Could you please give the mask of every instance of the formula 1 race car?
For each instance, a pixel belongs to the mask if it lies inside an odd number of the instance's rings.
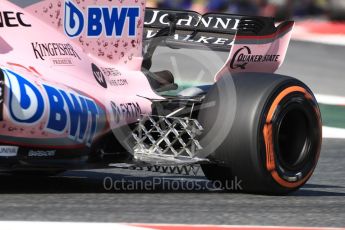
[[[244,192],[272,194],[286,194],[303,186],[311,176],[317,164],[322,140],[322,130],[320,110],[311,90],[300,81],[290,77],[273,74],[282,64],[288,47],[294,22],[284,22],[277,26],[272,18],[219,14],[206,14],[202,16],[195,12],[145,9],[145,0],[110,1],[106,0],[43,0],[23,8],[6,1],[0,1],[0,98],[0,170],[15,173],[25,172],[52,173],[73,169],[105,168],[123,164],[139,166],[174,166],[201,165],[203,172],[208,179],[224,183],[235,178],[242,180]],[[217,63],[216,71],[206,71],[208,80],[200,82],[196,76],[186,74],[177,82],[177,73],[155,64],[169,59],[155,56],[161,47],[172,52],[187,50],[187,55],[178,59],[187,71],[193,68],[207,68]],[[206,64],[192,64],[195,59],[208,60]]]

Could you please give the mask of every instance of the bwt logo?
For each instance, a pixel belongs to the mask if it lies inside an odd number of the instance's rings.
[[[53,134],[63,134],[68,133],[68,138],[79,143],[84,143],[90,147],[94,139],[97,134],[98,128],[104,126],[103,122],[105,114],[105,111],[92,99],[75,92],[68,91],[44,84],[38,86],[17,73],[7,70],[2,70],[6,78],[6,85],[8,89],[8,100],[7,107],[11,121],[18,124],[32,127],[38,124],[44,124],[44,130]]]
[[[65,32],[69,37],[73,38],[79,36],[85,30],[87,30],[87,37],[99,37],[103,35],[110,37],[120,37],[124,35],[132,37],[136,35],[137,31],[137,27],[136,22],[139,17],[140,13],[139,7],[97,7],[93,6],[87,8],[86,17],[83,13],[71,0],[65,0],[65,7],[64,28]],[[127,26],[128,30],[124,31]]]

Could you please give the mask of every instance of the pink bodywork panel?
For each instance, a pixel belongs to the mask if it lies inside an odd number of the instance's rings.
[[[31,140],[37,140],[35,146],[55,147],[69,147],[73,145],[90,146],[94,139],[112,130],[127,124],[137,121],[141,114],[151,114],[151,101],[147,99],[162,99],[152,89],[146,77],[141,71],[143,30],[145,7],[145,0],[45,0],[23,9],[7,1],[0,1],[1,16],[0,27],[0,66],[3,77],[3,91],[1,95],[4,100],[0,102],[3,109],[0,119],[0,144],[6,144],[24,146],[31,146]],[[294,23],[289,23],[278,29],[277,33],[264,37],[251,36],[251,37],[236,36],[229,58],[222,69],[215,78],[215,82],[219,79],[224,71],[237,72],[275,72],[284,60],[292,29]],[[103,34],[98,37],[88,37],[85,29],[75,37],[67,36],[65,28],[65,6],[72,3],[82,14],[86,15],[90,7],[101,7],[105,10],[116,8],[139,8],[139,14],[135,23],[136,31],[135,36],[123,35],[116,37]],[[130,31],[129,22],[125,22],[123,31]],[[54,126],[50,125],[53,119]],[[84,118],[84,124],[80,121]],[[85,27],[88,23],[86,18]]]
[[[97,38],[87,38],[86,30],[79,36],[73,39],[85,52],[93,57],[115,66],[123,66],[128,69],[140,70],[141,67],[142,51],[143,21],[143,17],[145,13],[145,0],[118,0],[114,1],[100,0],[69,0],[75,3],[78,8],[85,14],[89,6],[102,6],[110,7],[117,6],[121,7],[140,6],[141,9],[140,16],[136,23],[138,30],[136,37],[129,37],[124,35],[118,38],[104,36]],[[59,32],[64,33],[64,0],[46,0],[28,7],[26,10],[50,25]],[[128,30],[128,24],[126,24],[124,30]]]
[[[7,1],[0,1],[0,11],[9,11],[21,14],[19,19],[32,26],[10,27],[6,26],[0,27],[0,67],[3,71],[5,83],[4,94],[3,116],[0,127],[1,142],[11,144],[13,139],[7,137],[35,139],[42,139],[42,145],[49,146],[55,144],[43,140],[48,139],[69,139],[60,145],[90,144],[88,138],[94,139],[103,134],[128,123],[134,123],[139,117],[140,113],[145,114],[151,113],[151,101],[143,98],[160,98],[151,88],[146,77],[141,71],[140,67],[142,62],[142,37],[144,9],[145,1],[139,0],[112,1],[106,0],[81,0],[74,1],[83,9],[89,5],[102,5],[110,7],[119,6],[139,6],[141,14],[137,24],[137,33],[136,37],[107,38],[103,36],[96,39],[92,38],[86,39],[83,35],[74,39],[69,38],[63,33],[62,23],[64,12],[64,0],[51,1],[47,0],[32,6],[26,11]],[[49,99],[45,87],[50,86],[71,96],[81,97],[86,100],[90,100],[97,104],[99,112],[94,118],[89,111],[88,113],[86,132],[91,132],[91,125],[95,123],[93,119],[97,119],[97,131],[95,135],[86,135],[80,139],[70,133],[72,120],[65,101],[64,109],[67,116],[67,126],[61,131],[57,132],[48,128],[48,121],[51,110],[49,100],[58,100],[53,97]],[[43,98],[44,104],[44,112],[41,118],[34,122],[17,122],[9,111],[17,109],[17,116],[24,118],[29,118],[37,107],[36,103],[38,99],[31,91],[30,87],[25,89],[30,98],[30,107],[19,113],[18,107],[23,106],[20,101],[23,91],[18,89],[18,79],[15,74],[30,82]],[[101,70],[106,82],[106,88],[97,82],[94,65],[97,71]],[[53,55],[42,55],[42,44],[50,45]],[[68,48],[68,54],[63,55],[57,51],[58,47]],[[21,141],[19,145],[26,144]],[[58,116],[53,119],[60,119]]]
[[[225,73],[254,72],[275,73],[283,63],[285,59],[286,54],[290,41],[294,24],[294,22],[287,22],[280,25],[275,33],[265,36],[242,36],[236,35],[228,59],[222,69],[216,74],[215,81],[218,81]]]

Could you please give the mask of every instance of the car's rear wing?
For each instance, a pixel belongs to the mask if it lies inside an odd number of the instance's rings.
[[[273,18],[265,17],[255,17],[238,15],[222,14],[215,14],[211,13],[202,15],[192,11],[181,11],[163,10],[148,8],[145,15],[145,24],[144,37],[146,41],[150,41],[151,39],[166,36],[164,43],[169,46],[175,48],[204,49],[219,51],[230,52],[229,58],[224,67],[232,72],[275,72],[284,61],[287,49],[291,36],[291,32],[294,25],[294,21],[286,21],[277,26]]]

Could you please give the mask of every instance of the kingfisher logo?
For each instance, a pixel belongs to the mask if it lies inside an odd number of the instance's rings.
[[[132,37],[137,34],[137,21],[139,17],[140,13],[139,7],[110,7],[112,8],[106,6],[102,7],[88,7],[85,15],[72,0],[65,0],[65,7],[64,28],[65,32],[69,37],[74,38],[81,35],[85,29],[88,37],[99,37],[104,35],[107,37],[120,37],[126,35]]]

